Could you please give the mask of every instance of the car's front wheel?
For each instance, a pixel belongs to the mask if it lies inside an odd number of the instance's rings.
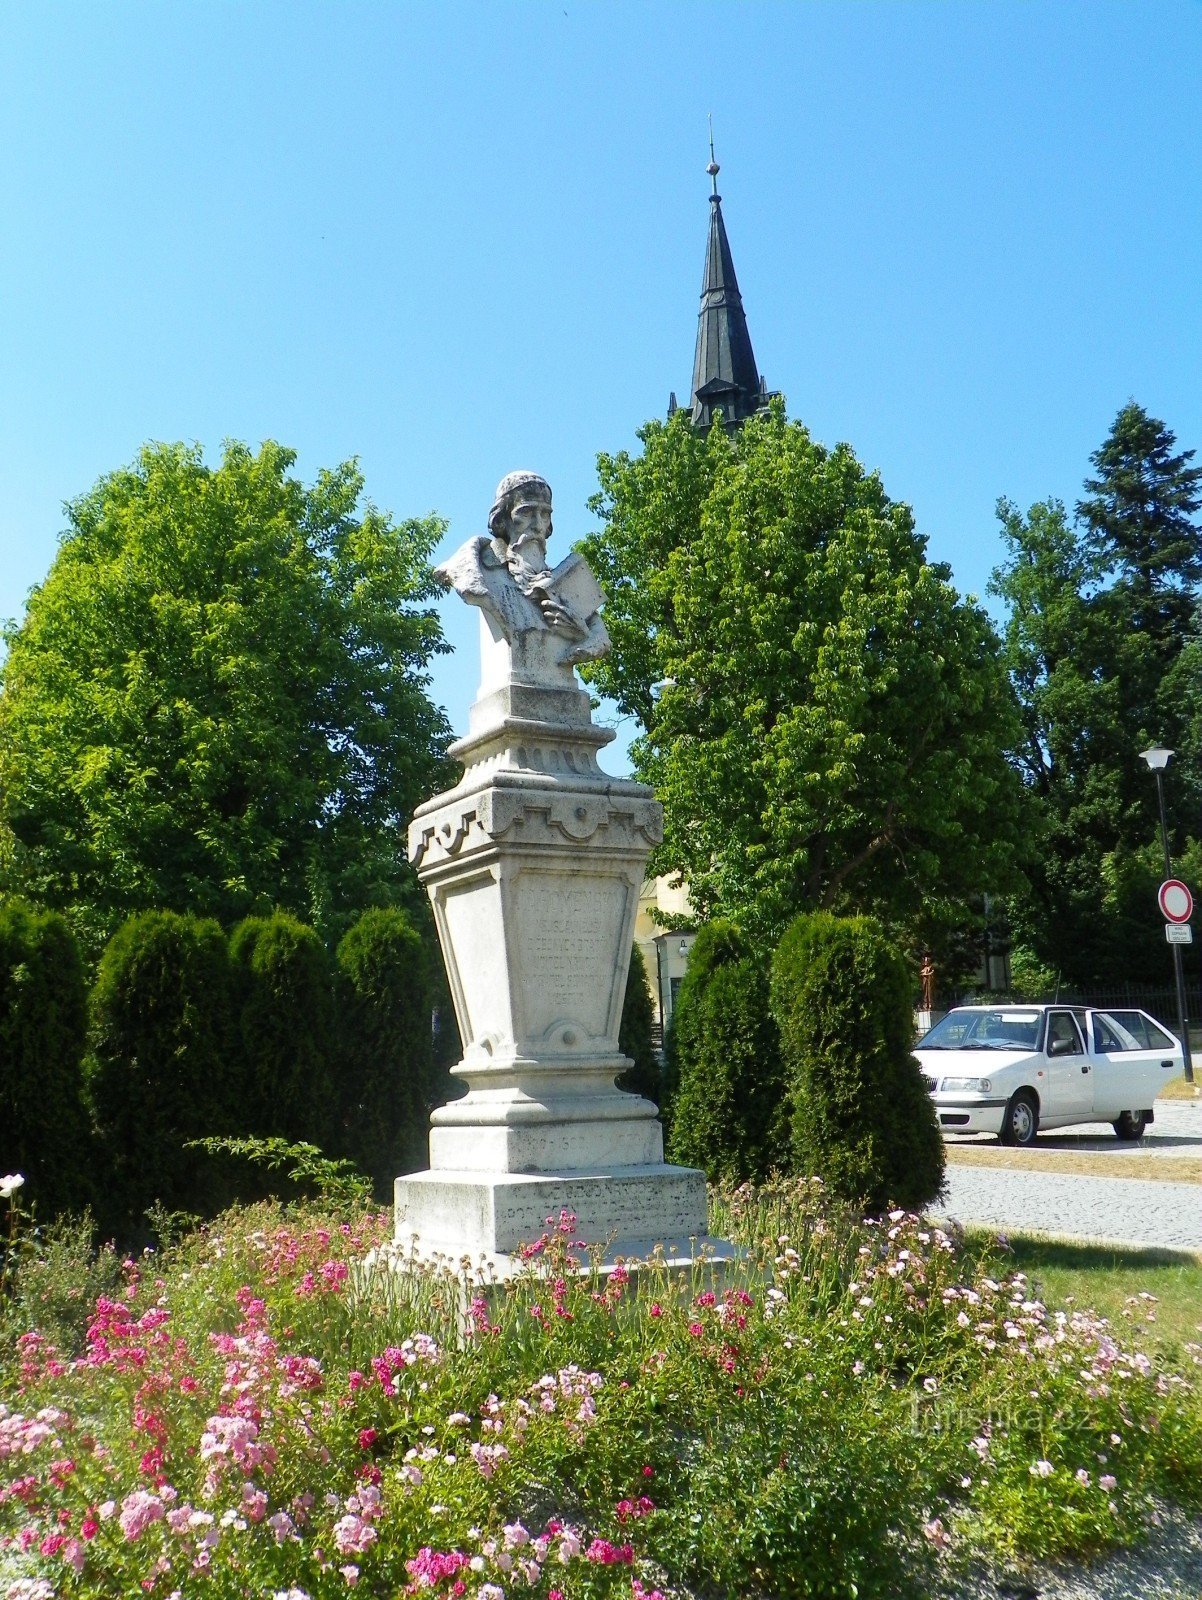
[[[1010,1098],[1005,1111],[1000,1136],[1002,1144],[1024,1147],[1034,1144],[1038,1129],[1038,1104],[1034,1095],[1029,1089],[1020,1089]]]
[[[1128,1110],[1122,1112],[1112,1125],[1116,1135],[1120,1140],[1135,1141],[1141,1140],[1147,1126],[1147,1117],[1145,1112]]]

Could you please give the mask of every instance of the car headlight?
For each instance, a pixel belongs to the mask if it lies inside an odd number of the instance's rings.
[[[947,1077],[942,1080],[941,1089],[947,1091],[989,1092],[992,1086],[989,1078]]]

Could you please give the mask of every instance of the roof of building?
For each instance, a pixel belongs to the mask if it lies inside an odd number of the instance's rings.
[[[717,188],[718,167],[711,148],[711,160],[707,169],[714,185],[710,200],[710,221],[704,269],[691,396],[693,425],[704,428],[712,423],[714,410],[720,409],[726,426],[736,426],[765,404],[768,392],[756,365]],[[669,404],[669,416],[676,408],[674,394]]]

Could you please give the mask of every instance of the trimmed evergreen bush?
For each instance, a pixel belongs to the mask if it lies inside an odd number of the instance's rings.
[[[791,1107],[792,1164],[798,1174],[820,1177],[833,1194],[878,1213],[892,1203],[918,1210],[936,1198],[943,1184],[944,1152],[936,1117],[911,1048],[913,1020],[910,977],[906,963],[874,918],[842,918],[820,912],[798,916],[785,932],[773,961],[771,996],[785,1063]]]
[[[387,1195],[396,1176],[427,1167],[429,1116],[433,1079],[429,955],[419,934],[402,910],[378,907],[362,914],[339,942],[337,953],[339,1034],[341,1041],[339,1083],[343,1151],[371,1176],[379,1195]]]
[[[21,1199],[47,1218],[64,1209],[81,1206],[89,1197],[90,1152],[82,1089],[82,1064],[87,1042],[87,990],[78,948],[67,921],[58,913],[36,909],[21,900],[0,903],[0,1173],[22,1173],[28,1182]]]
[[[710,1178],[737,1181],[761,1179],[780,1164],[784,1152],[783,1078],[777,1033],[770,1010],[767,965],[737,925],[717,920],[703,927],[695,940],[673,1014],[673,1066],[678,1077],[672,1100],[668,1151],[670,1160],[704,1169]]]
[[[646,965],[641,951],[636,943],[632,948],[619,1031],[619,1047],[635,1064],[617,1079],[618,1087],[651,1100],[658,1105],[661,1092],[659,1067],[652,1044],[653,1006]]]
[[[266,917],[249,917],[237,925],[229,941],[244,1112],[237,1131],[312,1142],[327,1151],[339,1142],[332,1061],[332,974],[327,951],[315,931],[285,911]]]
[[[213,1159],[183,1147],[190,1138],[242,1132],[245,1113],[231,1080],[230,972],[227,941],[217,922],[164,911],[138,913],[119,928],[103,952],[92,993],[92,1049],[86,1065],[87,1083],[107,1166],[105,1190],[97,1200],[104,1228],[135,1229],[147,1207],[157,1200],[167,1209],[206,1213],[230,1197],[220,1185]]]

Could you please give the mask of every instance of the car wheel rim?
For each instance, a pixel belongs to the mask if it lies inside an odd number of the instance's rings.
[[[1030,1137],[1033,1123],[1032,1115],[1029,1106],[1024,1102],[1019,1102],[1015,1107],[1013,1119],[1014,1132],[1017,1139],[1024,1142]]]

